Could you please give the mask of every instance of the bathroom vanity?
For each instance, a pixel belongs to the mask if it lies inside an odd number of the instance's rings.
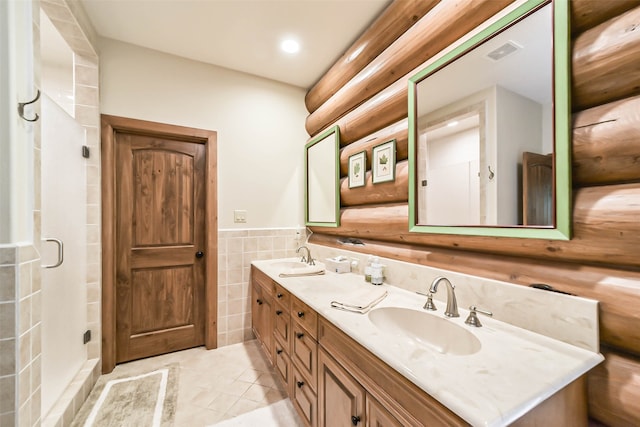
[[[393,286],[383,285],[388,296],[365,315],[331,308],[331,302],[356,291],[379,288],[365,283],[361,275],[327,273],[323,275],[281,277],[275,261],[253,261],[251,269],[252,322],[255,334],[266,354],[287,386],[287,391],[297,411],[307,426],[432,426],[477,425],[492,426],[515,425],[587,425],[586,388],[584,374],[603,360],[600,354],[513,326],[507,323],[485,317],[481,319],[484,326],[477,328],[463,324],[468,312],[461,307],[459,318],[444,318],[442,309],[429,313],[421,310],[426,298]],[[373,314],[377,310],[379,315],[388,312],[412,313],[430,323],[430,316],[436,316],[438,322],[450,322],[453,329],[463,328],[461,339],[468,337],[478,344],[455,352],[447,345],[440,347],[427,345],[400,332],[387,328]]]

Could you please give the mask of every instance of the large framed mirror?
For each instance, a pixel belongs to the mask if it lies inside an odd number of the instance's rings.
[[[310,140],[305,146],[305,164],[306,168],[305,199],[306,203],[305,216],[305,223],[309,226],[315,226],[338,227],[340,211],[339,174],[339,152],[340,136],[339,127],[335,126],[323,132]]]
[[[569,29],[567,0],[530,0],[522,3],[483,30],[409,79],[409,228],[413,232],[552,239],[570,239],[571,211]]]

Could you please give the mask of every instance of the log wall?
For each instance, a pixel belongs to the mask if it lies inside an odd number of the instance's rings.
[[[368,31],[355,44],[368,41],[369,63],[335,65],[308,94],[307,107],[310,112],[306,127],[312,136],[337,123],[341,131],[341,227],[334,228],[313,227],[312,243],[344,248],[337,240],[343,237],[358,237],[366,246],[352,246],[352,250],[526,285],[543,282],[561,290],[600,301],[600,336],[606,361],[589,374],[589,408],[592,419],[609,426],[640,425],[640,261],[640,0],[571,0],[573,142],[573,235],[570,241],[420,234],[408,232],[407,79],[441,50],[508,5],[511,1],[479,0],[442,0],[437,4],[430,2],[412,15],[407,1],[395,0]],[[396,181],[373,186],[369,169],[365,187],[349,189],[346,181],[348,157],[365,149],[370,160],[372,147],[390,139],[397,139]],[[420,17],[400,35],[379,37],[386,20],[398,19],[398,15]]]

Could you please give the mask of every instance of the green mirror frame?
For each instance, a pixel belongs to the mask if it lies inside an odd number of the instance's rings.
[[[305,222],[306,226],[336,227],[340,226],[340,169],[339,165],[340,131],[339,126],[336,125],[311,139],[305,146]],[[312,206],[319,204],[329,204],[326,210],[332,218],[326,219],[317,219],[318,214],[310,211]],[[312,194],[316,186],[315,182],[317,177],[321,177],[323,181],[322,185],[325,190],[333,191],[333,194]],[[324,163],[318,164],[319,159],[314,160],[313,151],[320,148],[325,150],[330,154],[321,160]]]
[[[409,195],[409,232],[463,235],[568,240],[571,236],[571,158],[570,57],[569,0],[529,0],[492,24],[488,27],[410,78],[408,84]],[[470,50],[547,4],[553,4],[553,76],[554,166],[554,226],[434,226],[417,224],[417,120],[417,84]]]

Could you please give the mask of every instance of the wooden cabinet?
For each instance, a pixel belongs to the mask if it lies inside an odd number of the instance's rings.
[[[259,270],[252,266],[252,327],[265,352],[283,381],[294,406],[307,427],[317,427],[317,357],[318,345],[316,340],[318,319],[317,313]]]
[[[251,306],[252,328],[254,333],[264,349],[265,353],[271,362],[273,362],[273,357],[272,353],[273,345],[273,331],[272,308],[273,302],[271,290],[273,286],[271,279],[259,270],[252,266],[252,293]]]
[[[291,340],[292,334],[291,330],[290,309],[290,294],[287,290],[276,284],[274,289],[273,324],[273,359],[275,367],[290,394],[290,386],[292,382],[292,374],[291,370],[292,366],[290,356],[291,350]]]
[[[291,296],[291,358],[294,375],[292,402],[309,427],[317,427],[317,365],[318,345],[316,340],[317,334],[318,315],[315,311],[294,296]]]
[[[320,348],[318,359],[318,413],[319,427],[344,427],[366,425],[365,406],[365,389],[325,351]]]
[[[253,330],[276,369],[285,383],[294,407],[307,427],[345,427],[349,426],[386,427],[417,426],[467,426],[466,422],[324,318],[320,317],[315,311],[256,268],[252,266],[252,314]],[[579,378],[513,423],[513,426],[558,425],[586,425],[586,391],[584,378]]]

